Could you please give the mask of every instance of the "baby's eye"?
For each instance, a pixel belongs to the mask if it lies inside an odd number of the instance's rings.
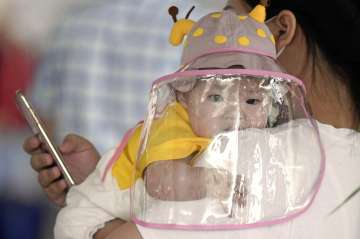
[[[223,101],[223,97],[222,96],[217,94],[212,94],[214,95],[209,95],[208,98],[209,99],[214,102],[219,102]]]
[[[261,100],[253,98],[249,98],[251,99],[247,99],[246,102],[247,104],[254,105],[258,104],[262,101]]]

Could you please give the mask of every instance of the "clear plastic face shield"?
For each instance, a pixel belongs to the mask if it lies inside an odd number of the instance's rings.
[[[318,189],[324,169],[324,157],[317,128],[304,101],[304,91],[300,81],[287,74],[243,69],[226,69],[224,70],[199,70],[179,72],[166,76],[155,82],[152,89],[148,116],[144,122],[136,164],[136,174],[133,179],[131,191],[132,199],[132,217],[135,222],[152,227],[190,229],[226,229],[245,228],[280,223],[301,214],[309,207]]]

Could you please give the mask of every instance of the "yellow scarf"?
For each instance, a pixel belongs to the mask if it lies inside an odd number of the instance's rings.
[[[135,168],[135,164],[140,144],[140,138],[143,126],[143,123],[137,127],[120,156],[113,165],[112,172],[113,177],[117,180],[118,186],[122,189],[128,189],[132,184],[133,175],[132,172],[136,167],[135,176],[135,180],[142,176],[144,171],[149,164],[157,161],[166,160],[173,160],[185,158],[195,153],[200,153],[207,147],[210,142],[210,139],[196,136],[192,130],[187,111],[178,103],[174,103],[168,107],[163,117],[160,118],[153,121],[149,134],[146,148],[144,152],[140,157],[140,159]]]

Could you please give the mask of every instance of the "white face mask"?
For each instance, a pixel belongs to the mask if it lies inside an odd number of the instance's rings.
[[[276,58],[278,59],[280,56],[284,51],[286,47],[285,45],[284,47],[283,47],[277,51]],[[269,19],[264,22],[267,24],[275,18],[277,16],[274,16]]]

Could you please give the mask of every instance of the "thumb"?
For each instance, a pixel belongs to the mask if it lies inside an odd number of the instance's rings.
[[[85,139],[77,135],[73,134],[70,134],[65,137],[63,142],[61,146],[59,147],[60,151],[64,154],[67,154],[72,152],[76,152],[86,150],[92,144]]]

